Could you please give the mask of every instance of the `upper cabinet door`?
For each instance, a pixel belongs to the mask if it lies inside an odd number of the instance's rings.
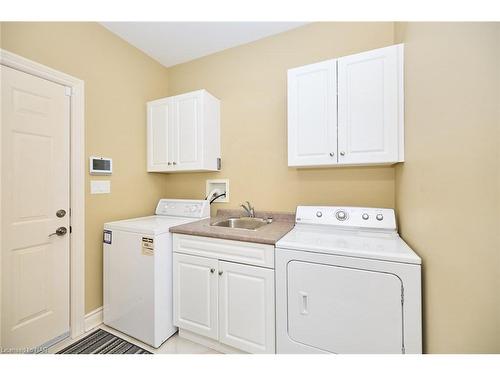
[[[337,136],[336,59],[288,70],[288,166],[296,166],[328,165],[337,163]]]
[[[167,98],[147,103],[147,125],[148,159],[147,171],[162,171],[170,169],[171,167],[172,150],[170,145],[171,141],[171,116],[170,112],[172,108],[171,101]]]
[[[397,45],[353,55],[338,59],[338,140],[339,164],[373,164],[394,163],[403,160],[403,45]]]
[[[202,136],[202,120],[201,116],[202,110],[202,95],[200,91],[197,92],[181,95],[172,98],[173,104],[174,123],[173,130],[173,150],[174,154],[173,158],[173,162],[177,170],[195,170],[201,168],[203,147]]]

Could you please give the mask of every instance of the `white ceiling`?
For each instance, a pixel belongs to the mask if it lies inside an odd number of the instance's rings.
[[[137,48],[167,67],[182,63],[226,49],[254,41],[275,34],[304,25],[306,22],[102,22],[103,26]]]

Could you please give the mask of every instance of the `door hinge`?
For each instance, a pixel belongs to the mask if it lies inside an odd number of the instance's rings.
[[[65,95],[68,96],[72,96],[73,91],[72,88],[72,87],[65,86]]]
[[[69,226],[69,232],[71,235],[72,231],[72,226]]]

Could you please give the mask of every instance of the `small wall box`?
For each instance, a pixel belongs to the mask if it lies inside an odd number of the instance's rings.
[[[111,175],[112,173],[112,159],[108,158],[98,157],[92,156],[88,159],[90,159],[90,174],[93,175]]]
[[[214,202],[217,203],[225,203],[229,202],[229,180],[227,179],[213,179],[211,180],[206,180],[206,193],[207,197],[213,189],[217,189],[221,192],[225,192],[227,196],[219,198]]]

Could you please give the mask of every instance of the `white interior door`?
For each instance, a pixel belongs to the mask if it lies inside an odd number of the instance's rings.
[[[198,92],[193,94],[179,95],[173,99],[174,106],[173,110],[174,116],[174,135],[173,140],[174,162],[177,170],[188,169],[195,169],[199,168],[202,154],[201,101],[201,96]]]
[[[328,165],[337,163],[337,136],[336,59],[288,70],[288,166]]]
[[[216,340],[218,339],[218,278],[217,280],[218,260],[175,253],[173,255],[173,287],[174,325]]]
[[[220,328],[219,339],[223,343],[251,353],[275,353],[275,325],[274,290],[274,270],[258,267],[220,261],[219,270],[221,278],[219,284],[219,324]]]
[[[338,140],[339,164],[388,163],[393,163],[399,161],[400,123],[402,119],[402,56],[402,45],[396,45],[345,57],[338,59]]]
[[[6,348],[32,348],[69,333],[69,169],[70,101],[64,86],[7,67],[1,66],[1,103],[2,107],[1,148],[1,198],[2,314],[1,347]],[[67,233],[52,234],[59,228],[65,228]]]

